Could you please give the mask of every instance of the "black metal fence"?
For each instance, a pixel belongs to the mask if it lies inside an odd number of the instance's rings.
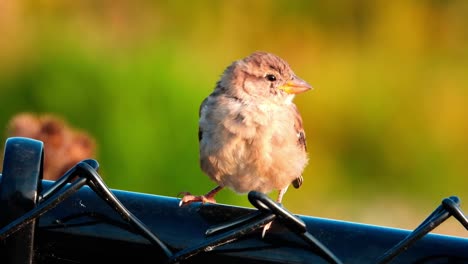
[[[37,140],[16,137],[7,139],[5,146],[3,169],[0,184],[0,263],[83,263],[131,261],[135,263],[197,263],[204,261],[219,263],[427,263],[468,263],[468,239],[429,233],[452,215],[468,230],[468,222],[460,207],[460,200],[455,196],[444,199],[439,207],[413,231],[293,214],[261,193],[249,192],[248,199],[256,209],[214,204],[201,205],[197,202],[180,208],[178,198],[109,189],[98,174],[98,162],[94,160],[85,160],[77,164],[55,182],[42,180],[43,143]],[[261,227],[273,220],[272,228],[262,237]]]

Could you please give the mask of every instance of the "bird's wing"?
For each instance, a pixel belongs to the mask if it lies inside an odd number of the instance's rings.
[[[206,104],[208,99],[208,97],[206,97],[202,102],[199,108],[199,118],[201,117],[201,113],[202,109]],[[203,133],[200,126],[199,125],[198,135],[199,143],[202,139],[202,135]]]
[[[295,127],[298,137],[298,145],[305,151],[307,151],[306,140],[305,132],[303,128],[303,125],[302,118],[297,108],[293,103],[292,105],[295,116]],[[298,177],[292,182],[292,183],[295,188],[299,188],[302,185],[303,181],[303,177],[302,175]]]

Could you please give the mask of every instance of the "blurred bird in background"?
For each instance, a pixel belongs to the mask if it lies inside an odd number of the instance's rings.
[[[90,158],[95,158],[96,154],[96,146],[95,139],[85,131],[81,131],[71,126],[63,119],[56,115],[50,114],[37,115],[32,113],[19,113],[11,118],[7,126],[6,137],[26,137],[42,141],[44,145],[43,179],[52,180],[56,180],[62,176],[66,171],[82,160]]]

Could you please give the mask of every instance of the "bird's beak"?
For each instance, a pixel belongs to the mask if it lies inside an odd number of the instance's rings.
[[[283,85],[278,88],[289,94],[297,94],[305,92],[312,89],[312,85],[311,87],[307,82],[296,76],[294,76],[294,78],[288,81]]]

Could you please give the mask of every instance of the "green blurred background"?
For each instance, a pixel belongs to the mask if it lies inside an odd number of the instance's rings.
[[[314,86],[314,90],[295,98],[304,119],[310,162],[305,172],[303,188],[289,190],[284,199],[285,206],[295,213],[365,223],[412,229],[420,222],[448,195],[458,195],[462,201],[468,200],[468,18],[468,1],[419,0],[373,1],[181,1],[73,1],[69,0],[25,1],[2,0],[0,6],[0,125],[5,126],[11,117],[18,112],[54,113],[66,118],[71,125],[86,130],[96,138],[101,173],[110,188],[176,197],[182,190],[201,195],[215,186],[198,168],[198,105],[212,90],[221,73],[228,64],[257,50],[272,52],[287,60],[297,74]],[[217,198],[218,202],[250,207],[246,197],[224,189]],[[453,219],[434,230],[440,233],[468,236]]]

